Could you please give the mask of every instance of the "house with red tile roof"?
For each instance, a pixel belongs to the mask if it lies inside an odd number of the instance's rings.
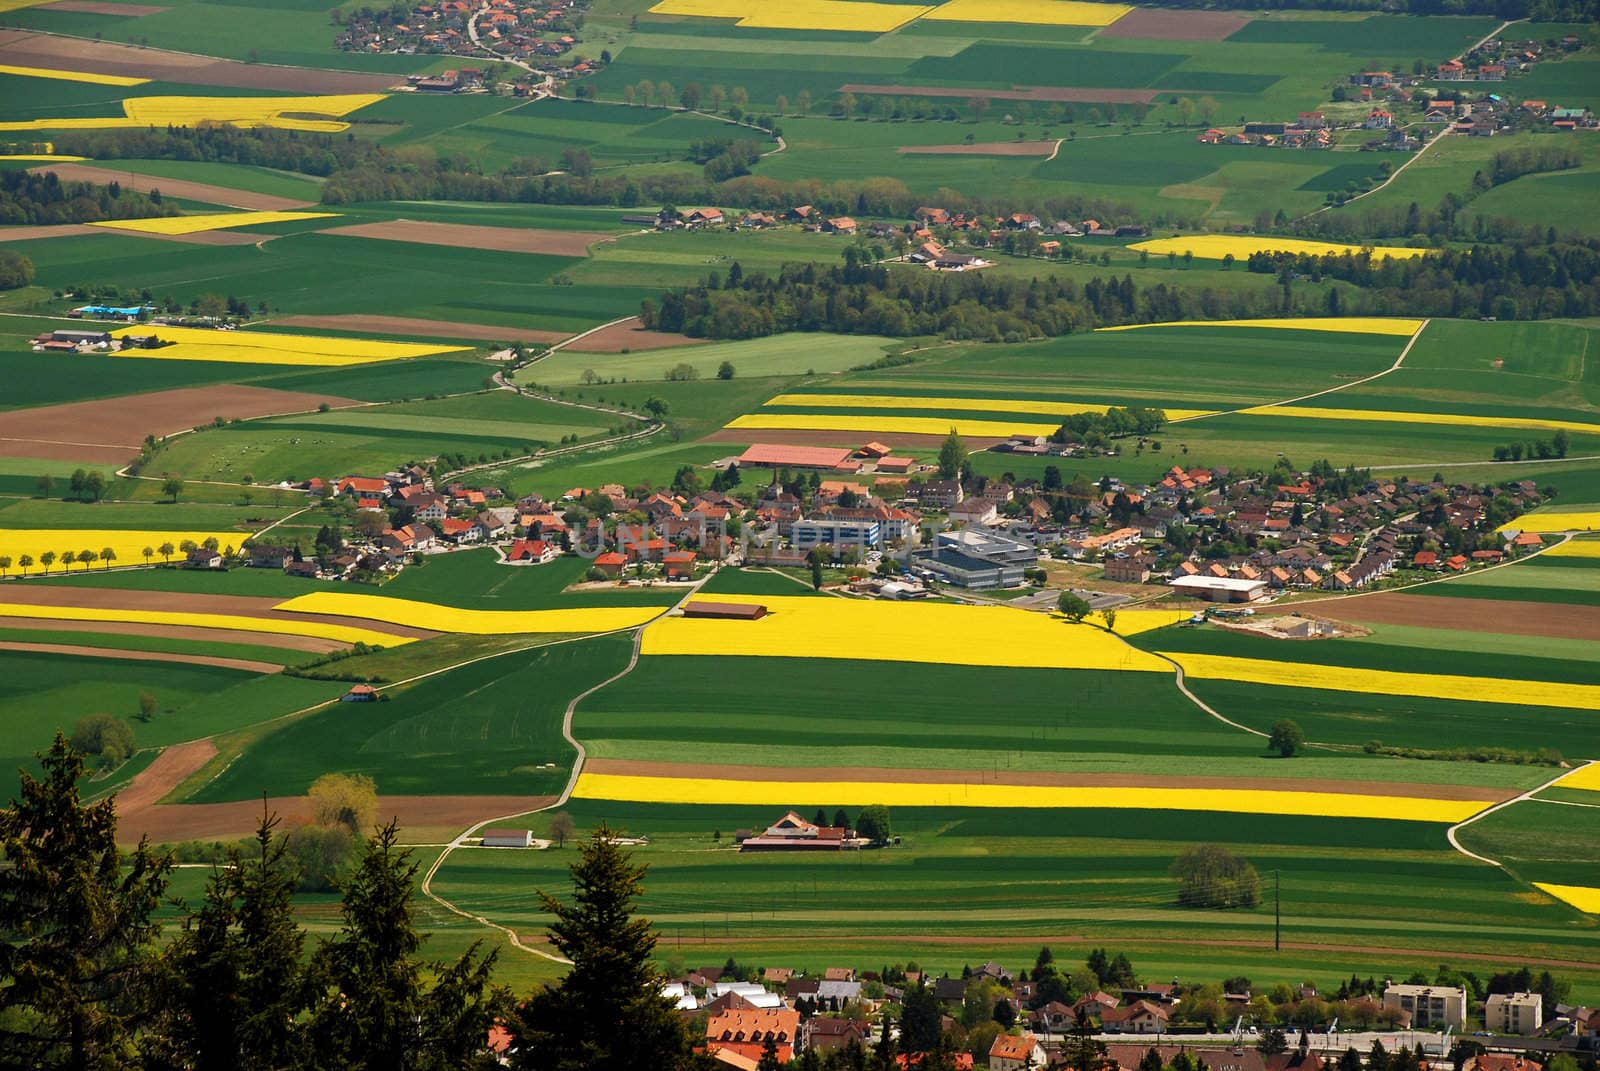
[[[988,1056],[989,1071],[1023,1071],[1030,1068],[1046,1067],[1047,1059],[1044,1050],[1032,1034],[1018,1036],[1002,1034],[995,1038],[991,1045]]]
[[[773,1041],[780,1063],[788,1063],[795,1055],[801,1027],[800,1012],[789,1009],[738,1009],[724,1011],[708,1019],[706,1025],[706,1050],[712,1054],[725,1050],[747,1058],[759,1060],[768,1041]]]

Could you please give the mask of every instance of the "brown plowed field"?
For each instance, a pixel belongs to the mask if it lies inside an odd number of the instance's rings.
[[[856,446],[876,440],[897,447],[936,447],[942,444],[946,436],[936,435],[897,433],[877,433],[862,431],[790,430],[776,429],[720,429],[705,437],[705,441],[748,444],[756,442],[800,446]],[[1000,437],[983,437],[963,436],[963,442],[973,449],[983,449],[1005,440]],[[903,478],[903,474],[882,474]]]
[[[280,673],[283,667],[277,664],[252,660],[176,652],[158,652],[94,647],[78,645],[0,641],[0,650],[47,653],[141,661],[174,662],[234,669],[263,674]]]
[[[129,622],[90,622],[28,617],[8,617],[3,619],[3,627],[45,632],[56,631],[121,635],[135,635],[247,644],[320,654],[343,649],[348,645],[335,640],[275,633],[260,633],[231,629],[213,629],[188,626],[161,625]],[[5,586],[0,591],[9,592],[17,589]]]
[[[1186,41],[1222,41],[1251,21],[1244,13],[1221,11],[1195,11],[1136,8],[1099,32],[1098,36],[1109,38],[1133,38]]]
[[[1334,600],[1324,600],[1309,604],[1319,616],[1368,624],[1385,624],[1478,632],[1581,639],[1600,641],[1600,615],[1593,607],[1541,602],[1450,597],[1391,592]]]
[[[4,601],[8,603],[44,607],[74,607],[235,615],[290,622],[314,622],[365,628],[394,635],[415,638],[428,638],[440,634],[433,631],[358,618],[319,614],[279,612],[272,609],[281,600],[276,598],[136,590],[100,589],[62,584],[54,585],[29,583],[6,587]]]
[[[40,240],[67,236],[104,235],[113,233],[103,228],[92,227],[85,224],[62,224],[58,225],[34,225],[12,226],[0,228],[0,242]]]
[[[600,233],[438,223],[422,221],[397,220],[327,228],[319,233],[472,249],[578,257],[587,257],[590,245],[610,237]]]
[[[702,344],[705,340],[694,339],[682,334],[653,331],[645,328],[636,316],[626,321],[605,327],[564,348],[576,352],[599,353],[619,353],[624,350],[635,351]]]
[[[172,745],[161,752],[149,767],[137,774],[127,788],[118,794],[117,800],[119,815],[129,815],[151,808],[165,795],[217,754],[216,746],[208,739]]]
[[[0,63],[52,69],[148,78],[181,84],[273,90],[289,94],[346,94],[383,92],[404,81],[404,76],[245,63],[165,50],[51,35],[34,31],[0,30]]]
[[[249,418],[313,411],[325,403],[336,408],[356,404],[342,397],[240,385],[218,385],[161,391],[118,398],[23,409],[7,413],[0,427],[0,455],[119,463],[137,454],[146,434],[161,436],[207,424],[219,416]]]
[[[154,843],[172,843],[187,840],[227,840],[252,834],[262,813],[261,800],[214,804],[158,804],[127,808],[124,798],[140,785],[137,777],[132,788],[118,798],[119,841],[132,842],[147,834]],[[487,817],[536,810],[553,803],[554,796],[379,796],[378,821],[396,818],[406,842],[450,838]],[[305,797],[273,797],[266,802],[269,810],[283,817],[287,825],[309,820],[310,808]],[[181,778],[165,786],[160,795],[174,788]]]
[[[59,11],[116,16],[135,17],[159,13],[168,10],[168,7],[148,5],[101,2],[101,0],[54,0],[54,2],[39,5],[39,10]]]
[[[123,187],[140,192],[148,192],[159,187],[163,195],[255,211],[288,211],[309,207],[312,202],[238,190],[206,183],[138,174],[118,170],[113,166],[70,162],[37,166],[29,169],[34,173],[53,172],[63,181],[83,181],[101,185],[116,181]],[[126,232],[135,236],[163,237],[139,232]],[[0,62],[6,61],[6,52],[0,47]],[[86,228],[97,231],[103,228]]]
[[[969,99],[974,98],[1047,102],[1118,103],[1150,103],[1156,98],[1157,90],[1147,90],[1027,86],[1016,86],[1009,90],[992,90],[894,84],[845,84],[840,91],[860,94]]]
[[[556,342],[568,336],[562,332],[541,331],[491,325],[439,321],[408,317],[360,314],[334,314],[330,315],[297,315],[274,320],[276,324],[314,329],[403,335],[442,339],[471,339],[501,342],[519,341]]]
[[[1105,773],[1056,773],[1036,771],[975,771],[940,769],[845,767],[777,767],[697,764],[614,759],[589,759],[584,766],[586,772],[646,777],[691,777],[699,779],[766,781],[866,782],[896,784],[990,784],[1021,787],[1237,789],[1317,792],[1485,802],[1498,802],[1515,797],[1519,791],[1469,786],[1290,778],[1162,777]]]
[[[1057,142],[1053,141],[1023,141],[938,145],[903,146],[898,148],[897,153],[908,155],[976,155],[999,156],[1049,156],[1055,149]]]

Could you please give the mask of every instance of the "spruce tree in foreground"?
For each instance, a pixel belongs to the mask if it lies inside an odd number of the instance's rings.
[[[154,961],[149,952],[160,928],[152,919],[166,890],[170,858],[156,855],[144,839],[130,856],[116,847],[116,815],[111,799],[84,807],[77,788],[84,771],[82,758],[58,731],[50,750],[41,756],[43,780],[21,772],[20,796],[0,816],[0,845],[8,866],[0,870],[0,1066],[85,1069],[135,1066],[138,1034],[154,1013]]]

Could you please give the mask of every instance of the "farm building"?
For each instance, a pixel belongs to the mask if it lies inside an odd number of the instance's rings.
[[[760,619],[768,614],[767,608],[760,604],[731,603],[704,601],[691,601],[684,606],[682,611],[683,617],[690,618],[751,621]]]
[[[483,847],[510,848],[527,848],[533,846],[533,838],[530,830],[495,828],[483,830],[481,842]]]
[[[366,684],[355,684],[340,698],[340,702],[372,702],[378,700],[378,693],[372,685]]]
[[[746,838],[740,844],[740,851],[835,851],[859,848],[866,842],[849,836],[850,831],[840,827],[823,827],[807,821],[791,810],[761,834]]]
[[[1226,577],[1198,576],[1187,576],[1173,579],[1169,585],[1182,593],[1215,602],[1249,602],[1264,598],[1267,592],[1267,583],[1262,580],[1249,580]]]
[[[758,443],[750,446],[738,459],[738,464],[778,468],[855,471],[860,464],[852,459],[852,451],[840,448],[792,446]]]

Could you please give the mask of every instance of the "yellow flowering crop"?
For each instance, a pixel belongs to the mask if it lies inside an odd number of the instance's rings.
[[[146,84],[151,80],[146,78],[22,66],[0,64],[0,74],[125,87],[130,87]],[[4,0],[0,0],[0,11],[8,10],[4,5]]]
[[[1238,411],[1239,415],[1285,417],[1308,419],[1443,425],[1474,427],[1509,427],[1551,431],[1561,429],[1600,436],[1600,424],[1538,418],[1490,415],[1449,414],[1359,409],[1351,409],[1272,405],[1265,405]]]
[[[814,430],[860,432],[876,434],[915,434],[945,436],[953,427],[960,436],[1003,438],[1015,435],[1049,435],[1059,430],[1060,422],[1003,421],[945,417],[869,416],[806,414],[782,414],[761,412],[739,416],[724,426],[729,429],[752,430]]]
[[[456,608],[417,601],[341,592],[312,592],[274,606],[274,610],[353,617],[443,632],[479,635],[527,633],[581,633],[614,631],[639,626],[664,612],[661,607],[589,607],[526,611],[487,611]]]
[[[1579,789],[1600,792],[1600,762],[1591,762],[1570,772],[1558,780],[1552,787],[1559,787],[1565,789]]]
[[[763,3],[758,0],[662,0],[648,10],[654,14],[736,19],[741,27],[760,28],[871,32],[888,32],[930,11],[931,7],[846,0],[786,0],[782,3]]]
[[[168,217],[100,221],[90,225],[120,230],[167,235],[180,235],[261,224],[336,217],[335,213],[286,211],[254,211],[248,212],[213,213]]]
[[[1171,652],[1167,656],[1180,663],[1188,676],[1281,686],[1384,695],[1398,695],[1537,706],[1600,710],[1600,685],[1573,684],[1530,680],[1403,672],[1264,660],[1226,656]]]
[[[333,367],[412,358],[462,350],[461,346],[394,342],[364,339],[282,334],[253,331],[227,331],[167,326],[122,328],[112,333],[118,337],[128,334],[150,334],[177,344],[154,349],[129,348],[117,352],[122,357]]]
[[[1490,806],[1482,802],[1290,790],[1153,787],[1114,788],[1090,786],[854,782],[850,781],[756,781],[619,775],[584,772],[573,793],[577,798],[659,803],[786,806],[807,800],[842,806],[867,806],[1009,808],[1170,810],[1384,819],[1455,824]]]
[[[1414,334],[1424,321],[1415,319],[1367,317],[1334,318],[1324,317],[1278,318],[1244,320],[1180,321],[1125,325],[1099,328],[1098,331],[1111,332],[1170,327],[1216,327],[1307,330],[1340,333],[1350,333],[1407,336]]]
[[[770,398],[764,405],[769,406],[912,410],[946,410],[1005,413],[1033,413],[1061,416],[1092,412],[1103,413],[1110,407],[1103,403],[1060,400],[941,396],[913,396],[837,393],[787,393]],[[1212,415],[1212,411],[1167,409],[1168,419],[1189,418]]]
[[[1219,260],[1230,254],[1241,261],[1258,252],[1277,252],[1317,256],[1359,253],[1369,248],[1375,259],[1395,258],[1409,259],[1426,255],[1428,249],[1387,246],[1362,246],[1269,236],[1238,236],[1202,234],[1149,240],[1128,246],[1132,250],[1156,255],[1193,253],[1196,257]]]
[[[97,529],[28,529],[0,528],[0,554],[14,559],[10,571],[21,574],[20,558],[26,554],[36,561],[26,572],[31,576],[43,574],[43,568],[36,563],[43,553],[52,552],[59,555],[70,546],[74,553],[87,549],[98,553],[109,546],[116,554],[114,565],[146,564],[142,551],[145,547],[158,548],[169,541],[175,548],[189,539],[198,545],[210,538],[217,539],[219,548],[238,547],[249,537],[249,533],[236,531],[200,531]],[[58,561],[49,571],[59,573],[63,567]],[[155,563],[163,562],[159,552],[150,560]],[[73,565],[74,571],[81,570],[83,566]],[[174,551],[174,557],[181,557],[181,551]]]
[[[1555,546],[1544,552],[1548,556],[1559,557],[1600,558],[1600,540],[1572,539]]]
[[[926,15],[929,20],[1103,27],[1111,25],[1132,9],[1121,4],[1084,2],[1077,0],[949,0]]]
[[[1587,913],[1600,915],[1600,888],[1563,885],[1535,882],[1535,887]]]
[[[72,155],[39,154],[9,154],[0,156],[0,161],[59,162],[61,163],[85,161],[90,158]]]
[[[1088,624],[1073,625],[1060,618],[1013,608],[934,603],[905,603],[805,596],[716,595],[715,601],[765,605],[770,613],[756,622],[665,616],[645,629],[641,651],[647,655],[735,655],[765,657],[804,657],[990,666],[1171,671],[1165,663]]]
[[[1522,516],[1501,526],[1500,530],[1511,530],[1532,532],[1541,534],[1574,531],[1590,531],[1600,529],[1600,509],[1568,512],[1539,511]],[[1567,555],[1594,556],[1595,552],[1589,549],[1589,544],[1577,544],[1585,548],[1580,551],[1567,551]]]
[[[54,118],[0,123],[0,130],[137,128],[174,126],[193,127],[205,124],[229,124],[239,127],[265,126],[310,132],[335,133],[349,129],[350,124],[337,119],[385,98],[383,94],[350,94],[294,97],[233,97],[157,96],[129,98],[123,101],[124,116]],[[329,118],[308,118],[304,116],[324,116]]]
[[[1193,616],[1194,610],[1149,610],[1131,609],[1116,611],[1114,630],[1119,636],[1132,636],[1188,620]]]
[[[53,606],[40,604],[0,603],[0,618],[17,617],[93,622],[129,622],[143,624],[221,629],[324,639],[350,644],[361,643],[393,647],[415,642],[410,638],[358,627],[288,619],[275,619],[240,615],[134,609]]]

